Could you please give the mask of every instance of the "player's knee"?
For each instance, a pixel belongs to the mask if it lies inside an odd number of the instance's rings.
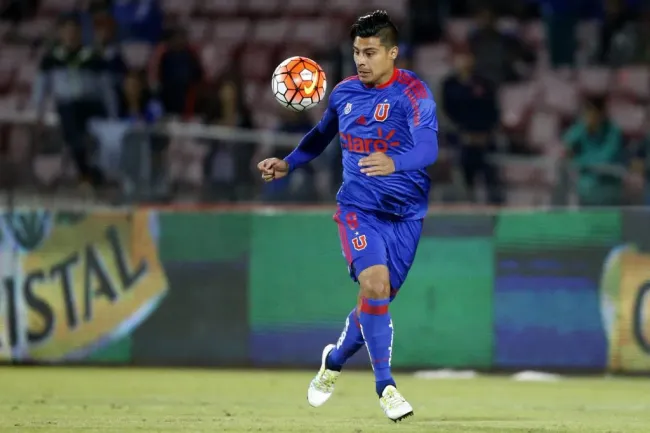
[[[385,280],[378,278],[370,278],[361,283],[361,296],[370,299],[384,299],[390,297],[390,286],[387,280]]]
[[[360,274],[358,279],[360,284],[361,292],[361,296],[370,299],[384,299],[390,297],[390,286],[388,270],[385,266],[374,266],[365,270]]]

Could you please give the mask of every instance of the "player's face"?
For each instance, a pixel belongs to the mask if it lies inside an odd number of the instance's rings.
[[[356,37],[353,44],[354,59],[360,81],[365,84],[379,84],[390,79],[393,71],[395,60],[397,56],[398,47],[387,48],[381,44],[381,40],[377,37],[364,38]]]

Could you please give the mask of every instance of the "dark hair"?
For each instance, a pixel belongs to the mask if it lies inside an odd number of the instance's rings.
[[[607,99],[605,96],[598,95],[587,98],[586,103],[587,108],[592,109],[596,111],[600,114],[605,113],[607,108]]]
[[[398,30],[391,20],[389,14],[384,10],[377,10],[372,13],[358,18],[356,22],[352,25],[349,36],[353,39],[357,37],[363,38],[378,37],[383,45],[388,48],[391,48],[398,45]]]

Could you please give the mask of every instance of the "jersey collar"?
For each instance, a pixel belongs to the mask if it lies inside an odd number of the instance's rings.
[[[394,68],[391,78],[385,83],[381,85],[375,86],[369,86],[364,84],[364,87],[368,88],[381,89],[379,90],[384,89],[388,87],[394,83],[397,79],[399,75],[399,70],[396,68]]]

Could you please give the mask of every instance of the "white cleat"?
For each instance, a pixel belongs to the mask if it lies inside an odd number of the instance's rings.
[[[383,390],[382,396],[380,399],[380,405],[388,418],[393,421],[397,422],[414,415],[413,409],[409,403],[404,398],[394,386],[390,385]]]
[[[329,353],[336,347],[333,343],[325,347],[322,353],[322,360],[319,372],[311,382],[308,389],[308,401],[311,406],[318,407],[324,404],[330,397],[334,390],[335,383],[341,373],[339,372],[326,369],[326,359]]]

